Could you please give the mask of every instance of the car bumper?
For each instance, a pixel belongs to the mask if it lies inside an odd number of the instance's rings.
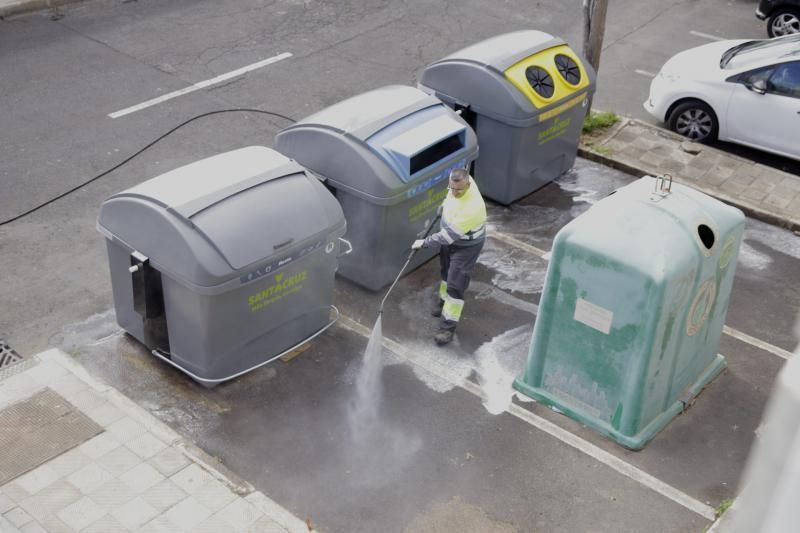
[[[670,82],[659,74],[652,81],[648,98],[643,104],[644,109],[659,121],[666,121],[666,113],[668,109],[670,100]]]
[[[756,6],[755,15],[758,19],[763,20],[767,18],[775,11],[776,7],[775,0],[760,0]]]

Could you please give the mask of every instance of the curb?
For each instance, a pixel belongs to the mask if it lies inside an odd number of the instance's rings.
[[[127,413],[149,431],[169,445],[179,447],[185,455],[209,472],[213,477],[227,486],[237,495],[244,496],[255,491],[252,485],[237,475],[221,465],[212,457],[189,442],[167,425],[156,418],[132,400],[114,388],[105,384],[94,378],[78,363],[71,359],[69,355],[54,347],[35,356],[41,361],[51,361],[65,368],[97,392],[105,394],[116,407]]]
[[[688,186],[742,210],[746,215],[764,222],[784,228],[796,233],[800,233],[800,220],[782,216],[769,211],[740,198],[729,196],[717,189],[705,187],[697,183],[675,178],[676,182]],[[654,175],[653,170],[602,154],[581,142],[578,148],[578,155],[584,158],[639,177],[647,175]],[[686,142],[687,140],[668,130],[634,119],[623,118],[602,135],[594,139],[594,146],[601,145],[615,137],[626,125],[630,124],[655,130],[660,135],[676,142]],[[728,157],[740,160],[743,158],[703,145],[703,149],[707,149],[723,153]],[[758,166],[765,166],[758,163],[752,163]],[[776,172],[781,171],[767,167]]]
[[[16,15],[38,11],[50,8],[55,8],[65,4],[77,2],[81,0],[0,0],[0,19]]]
[[[50,362],[62,367],[86,384],[91,389],[106,396],[109,402],[135,420],[162,441],[180,450],[188,459],[202,468],[218,481],[225,485],[234,493],[258,508],[268,517],[290,533],[308,533],[310,530],[306,523],[256,489],[248,482],[223,465],[217,460],[185,438],[116,389],[91,376],[81,365],[60,349],[53,348],[37,354],[34,358],[42,362]],[[6,531],[0,527],[0,531]]]

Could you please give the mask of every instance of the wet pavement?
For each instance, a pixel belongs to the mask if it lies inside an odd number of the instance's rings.
[[[727,358],[729,368],[709,385],[689,410],[675,419],[641,452],[627,451],[552,410],[514,395],[510,385],[524,365],[547,265],[547,252],[559,228],[633,177],[580,159],[573,171],[509,208],[490,206],[490,237],[476,269],[455,343],[438,349],[431,340],[437,324],[427,311],[439,278],[435,260],[402,279],[388,301],[382,322],[385,342],[379,415],[382,423],[359,440],[350,431],[356,378],[382,294],[370,293],[345,280],[337,279],[335,302],[344,318],[291,361],[277,362],[209,391],[154,359],[135,341],[117,330],[112,312],[64,329],[61,345],[91,372],[118,389],[301,518],[310,518],[323,531],[423,531],[450,516],[470,516],[472,526],[495,531],[698,531],[710,523],[714,506],[733,496],[771,385],[784,360],[776,352],[795,348],[791,332],[800,295],[790,288],[800,286],[798,239],[790,232],[748,219],[727,324],[732,330],[768,343],[760,348],[724,334],[719,351]]]

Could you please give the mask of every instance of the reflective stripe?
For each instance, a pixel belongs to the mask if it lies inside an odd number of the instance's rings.
[[[439,290],[439,295],[440,299],[445,300],[447,297],[447,283],[444,281],[440,281]]]
[[[462,313],[464,304],[464,300],[453,298],[448,295],[445,295],[444,304],[442,311],[442,317],[446,320],[456,322],[458,322]]]
[[[484,224],[482,226],[471,231],[466,234],[463,238],[465,240],[473,240],[477,239],[481,237],[485,234],[486,228]]]
[[[452,244],[456,240],[460,239],[461,235],[456,229],[449,225],[446,220],[441,220],[441,229],[440,233],[442,233],[445,240],[447,244]]]

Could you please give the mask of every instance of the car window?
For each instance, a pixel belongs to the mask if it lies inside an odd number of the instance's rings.
[[[748,86],[752,85],[759,80],[768,81],[774,70],[775,66],[769,66],[741,74],[735,80]]]
[[[775,94],[797,98],[800,98],[800,63],[786,63],[776,67],[774,72],[770,77],[768,83],[768,92]]]

